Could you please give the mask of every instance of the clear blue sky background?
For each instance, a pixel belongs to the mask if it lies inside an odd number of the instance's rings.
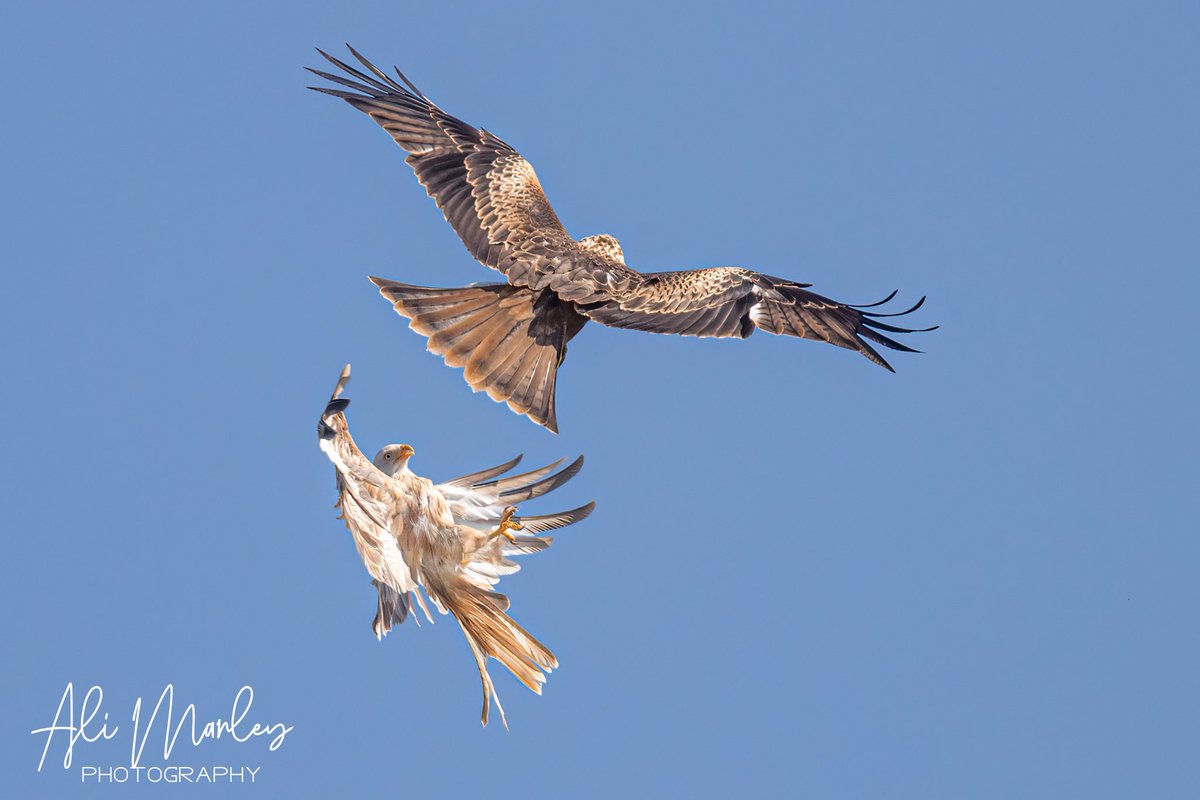
[[[257,796],[321,797],[349,791],[397,796],[513,796],[1102,797],[1195,797],[1200,791],[1200,688],[1196,310],[1200,281],[1200,13],[1194,3],[596,4],[456,3],[5,4],[2,22],[5,390],[3,795],[64,796],[78,789],[78,770],[34,772],[43,741],[27,732],[48,723],[66,681],[103,684],[112,720],[125,725],[135,697],[155,698],[168,680],[207,717],[224,715],[238,686],[255,686],[254,718],[296,725],[278,753],[258,745],[185,747],[176,762],[261,765]],[[317,47],[347,40],[385,64],[398,63],[444,108],[513,142],[534,164],[561,218],[573,234],[614,233],[634,266],[654,270],[734,263],[808,281],[839,300],[931,297],[918,321],[942,324],[889,374],[842,349],[760,334],[745,342],[687,340],[588,327],[575,341],[560,377],[558,438],[469,390],[375,294],[368,273],[444,287],[495,278],[471,260],[385,134],[345,104],[304,90]],[[506,583],[516,617],[554,649],[563,663],[538,699],[494,666],[513,730],[478,727],[478,679],[457,625],[405,626],[380,645],[370,632],[374,592],[333,509],[332,470],[315,445],[314,422],[343,362],[353,361],[351,424],[364,448],[409,441],[419,472],[442,479],[525,453],[533,465],[583,451],[589,460],[577,481],[527,513],[598,500],[600,509]],[[125,730],[113,743],[81,750],[77,763],[119,764],[128,757]],[[217,796],[212,788],[158,787],[169,796]],[[84,793],[124,796],[134,787],[87,788]]]

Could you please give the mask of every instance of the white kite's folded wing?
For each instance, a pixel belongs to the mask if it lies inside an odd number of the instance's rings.
[[[417,588],[417,584],[397,540],[391,531],[396,513],[396,499],[391,479],[376,467],[358,448],[350,433],[344,411],[350,401],[339,396],[349,378],[349,365],[346,366],[318,424],[319,446],[335,466],[338,499],[336,504],[359,553],[379,592],[379,609],[373,625],[377,636],[382,637],[393,625],[404,622],[413,604],[412,594]]]

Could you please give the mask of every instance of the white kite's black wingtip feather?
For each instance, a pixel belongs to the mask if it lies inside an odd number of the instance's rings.
[[[500,492],[500,498],[509,503],[518,503],[541,496],[563,485],[577,474],[582,468],[584,461],[584,456],[580,455],[577,459],[557,473],[541,478],[530,484],[506,489]]]
[[[330,401],[325,408],[318,422],[317,428],[319,438],[324,439],[331,439],[335,438],[337,431],[328,423],[334,415],[343,412],[350,405],[350,400],[346,398],[335,398]]]
[[[523,525],[524,529],[536,533],[540,533],[565,527],[586,519],[595,510],[596,504],[594,500],[580,507],[559,513],[528,516],[521,516],[517,518]]]
[[[342,412],[349,406],[350,402],[349,398],[337,398],[328,403],[325,410],[325,415],[330,415]]]

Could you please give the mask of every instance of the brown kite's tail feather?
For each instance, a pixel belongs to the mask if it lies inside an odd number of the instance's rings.
[[[555,390],[557,368],[565,356],[567,341],[579,331],[586,319],[548,290],[536,291],[502,284],[443,289],[414,286],[374,277],[370,278],[399,314],[411,320],[409,327],[428,338],[428,349],[444,358],[447,365],[465,368],[464,376],[475,391],[485,390],[493,400],[506,402],[512,410],[557,433]]]

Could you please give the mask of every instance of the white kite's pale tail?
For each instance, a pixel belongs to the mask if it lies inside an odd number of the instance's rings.
[[[438,600],[457,620],[462,628],[477,663],[483,688],[482,724],[488,724],[490,704],[493,700],[507,729],[507,720],[487,668],[487,658],[495,658],[526,686],[539,695],[547,674],[559,665],[552,652],[507,615],[508,601],[507,596],[480,588],[461,576],[454,576],[444,588],[435,591]]]

